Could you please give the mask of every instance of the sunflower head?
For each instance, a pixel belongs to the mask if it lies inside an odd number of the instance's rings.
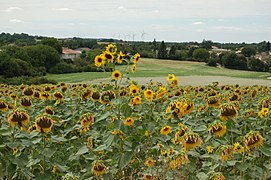
[[[47,106],[44,108],[45,112],[46,113],[50,115],[54,115],[54,112],[53,107],[49,106]]]
[[[191,132],[189,132],[185,134],[182,139],[182,145],[185,150],[192,150],[196,148],[197,146],[201,146],[202,145],[202,141],[200,137],[197,133]]]
[[[8,105],[5,101],[1,100],[0,101],[0,109],[3,113],[4,112],[8,110]]]
[[[112,79],[114,79],[116,81],[120,79],[121,79],[122,75],[122,73],[120,71],[116,70],[113,72],[112,73]]]
[[[141,104],[141,97],[137,96],[135,96],[135,97],[131,99],[131,104],[134,106]]]
[[[131,70],[132,73],[135,73],[136,71],[136,64],[133,64]]]
[[[170,84],[173,80],[177,79],[176,78],[174,74],[168,74],[167,78],[166,79]]]
[[[137,53],[133,56],[133,62],[136,64],[140,59],[140,55],[141,54]]]
[[[139,89],[135,84],[131,84],[130,87],[130,94],[134,96],[135,95],[139,93]]]
[[[243,139],[246,150],[249,152],[254,149],[259,147],[263,145],[264,141],[264,139],[260,133],[261,132],[256,131],[252,131],[250,132],[244,136],[244,139]]]
[[[154,96],[154,94],[152,90],[148,89],[144,91],[144,96],[147,101],[152,101]]]
[[[22,107],[31,108],[32,104],[32,102],[30,98],[26,97],[22,97],[20,101],[20,103]]]
[[[149,158],[145,161],[145,165],[148,167],[152,167],[155,166],[156,160],[152,159],[153,158]]]
[[[240,153],[238,154],[243,154],[244,152],[244,148],[239,142],[235,142],[237,143],[234,143],[233,147],[234,145],[234,151]]]
[[[132,126],[134,123],[134,119],[131,117],[129,117],[124,120],[124,125],[128,126]]]
[[[209,98],[208,96],[207,102],[208,106],[210,106],[214,108],[219,108],[220,104],[220,100],[219,97],[215,96],[210,96]]]
[[[92,101],[97,102],[95,101],[99,101],[100,97],[100,93],[97,91],[93,91],[92,95],[91,96]]]
[[[26,126],[30,118],[30,117],[27,113],[27,112],[22,110],[16,109],[15,111],[11,112],[8,116],[8,121],[11,126],[14,127],[18,124],[20,126],[24,126],[22,127]]]
[[[105,58],[103,55],[97,55],[94,60],[95,66],[100,67],[104,65],[106,63]]]
[[[54,98],[57,100],[63,100],[64,99],[64,95],[60,92],[55,92],[54,94]]]
[[[125,56],[122,52],[123,51],[120,51],[117,58],[117,62],[118,64],[122,64],[123,61]]]
[[[94,161],[92,164],[91,170],[94,175],[98,177],[101,176],[106,173],[107,169],[107,168],[104,164],[103,162],[99,161]]]
[[[223,145],[221,146],[220,146],[218,150],[220,153],[220,159],[223,161],[231,160],[233,156],[234,151],[234,147],[231,145]]]
[[[220,119],[224,121],[227,121],[225,120],[233,118],[239,115],[238,114],[237,108],[236,108],[234,103],[225,103],[221,105],[220,114]]]
[[[111,54],[116,54],[117,50],[117,49],[116,45],[110,44],[106,47],[106,52],[113,53]]]
[[[36,129],[38,131],[44,133],[49,133],[51,131],[54,121],[54,120],[50,118],[50,117],[46,115],[41,115],[43,116],[38,116],[35,121]]]
[[[213,123],[212,123],[209,128],[209,132],[210,134],[214,134],[216,138],[217,137],[221,137],[225,135],[227,127],[221,122],[217,121]]]
[[[95,118],[93,114],[91,113],[87,113],[83,115],[82,115],[80,119],[81,126],[84,127],[88,127],[92,124],[94,123]]]
[[[23,89],[23,94],[27,96],[32,96],[34,93],[33,89],[28,87],[27,87]]]
[[[168,135],[171,131],[172,128],[170,126],[166,125],[164,125],[164,126],[160,131],[161,134],[164,135]]]
[[[190,162],[186,153],[182,152],[178,154],[177,154],[170,159],[168,166],[171,170],[172,168],[172,170],[181,168],[181,166],[189,163]]]
[[[225,179],[224,175],[220,172],[214,172],[216,173],[212,173],[209,179],[212,180],[225,180]]]
[[[108,64],[109,63],[113,63],[114,61],[114,57],[112,53],[107,51],[102,54],[103,55],[105,59],[107,59]]]
[[[111,100],[116,98],[116,96],[114,92],[110,90],[103,92],[100,97],[100,102],[103,104],[107,104],[111,102]]]
[[[82,100],[85,100],[91,97],[93,92],[91,89],[86,89],[86,90],[82,92],[81,97]]]

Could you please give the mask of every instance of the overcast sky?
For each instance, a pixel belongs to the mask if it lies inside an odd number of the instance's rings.
[[[139,40],[152,41],[155,37],[159,42],[160,40],[181,42],[188,41],[196,41],[200,42],[204,39],[219,42],[259,42],[264,40],[271,41],[271,0],[129,0],[29,0],[0,0],[0,31],[12,33],[27,33],[33,35],[40,35],[60,37],[120,38],[126,40]]]

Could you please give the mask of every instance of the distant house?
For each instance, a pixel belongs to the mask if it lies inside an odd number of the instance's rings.
[[[67,48],[63,48],[62,51],[61,58],[64,59],[70,59],[74,60],[80,58],[81,52],[82,51],[78,51]]]
[[[78,48],[74,50],[77,51],[81,51],[79,52],[85,51],[87,51],[85,52],[92,50],[90,48],[86,47],[81,47],[83,48]]]

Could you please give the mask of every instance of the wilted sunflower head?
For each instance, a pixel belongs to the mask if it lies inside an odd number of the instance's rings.
[[[231,145],[223,145],[221,146],[220,146],[218,150],[220,153],[220,159],[223,161],[231,160],[233,156],[234,151],[234,147]]]
[[[41,94],[41,99],[49,100],[51,98],[51,94],[48,92],[44,92],[42,93]]]
[[[94,175],[99,177],[100,176],[106,173],[107,168],[104,164],[103,162],[99,161],[95,161],[92,163],[92,167],[91,170]]]
[[[38,99],[42,98],[41,97],[41,96],[40,92],[36,91],[35,91],[33,96]]]
[[[120,71],[116,70],[113,72],[112,73],[112,79],[114,79],[116,81],[120,79],[121,79],[122,75],[122,73]]]
[[[111,100],[116,98],[116,96],[114,92],[110,90],[106,91],[105,91],[101,94],[100,98],[100,102],[103,104],[107,104],[111,102]]]
[[[27,113],[27,112],[22,110],[16,109],[15,111],[11,112],[8,116],[8,121],[11,126],[14,127],[18,124],[20,126],[26,126],[26,125],[28,122],[30,118],[30,117]]]
[[[147,167],[151,167],[155,166],[156,160],[153,159],[153,158],[148,158],[145,162],[145,164]]]
[[[182,145],[185,150],[195,149],[197,146],[201,146],[202,145],[202,141],[200,137],[197,133],[191,132],[189,132],[185,134],[182,139]]]
[[[27,96],[32,96],[34,93],[33,89],[28,87],[27,87],[23,89],[23,94]]]
[[[181,153],[177,154],[171,158],[168,164],[168,167],[173,170],[176,169],[182,168],[181,167],[181,166],[189,163],[190,162],[186,153],[182,152],[179,152]]]
[[[214,172],[216,173],[212,173],[210,177],[210,180],[225,180],[225,179],[224,175],[220,172]]]
[[[95,117],[92,113],[87,113],[83,115],[82,114],[80,121],[82,127],[88,127],[92,124],[94,123]]]
[[[43,116],[38,116],[35,121],[36,125],[35,123],[36,127],[36,130],[43,133],[48,133],[50,132],[53,125],[54,121],[53,119],[46,115],[41,115]]]
[[[54,115],[54,112],[53,107],[49,106],[46,106],[44,109],[45,113],[49,114],[50,115]]]
[[[91,96],[92,101],[97,102],[95,101],[99,101],[100,97],[100,93],[97,91],[93,91],[92,95]]]
[[[233,103],[225,103],[221,105],[220,112],[220,119],[224,121],[227,121],[225,120],[233,118],[237,116],[238,116],[238,112],[236,107],[235,107]]]
[[[226,126],[226,125],[221,122],[217,121],[213,123],[212,123],[209,128],[209,130],[208,130],[210,134],[214,134],[216,138],[217,137],[221,137],[225,135],[227,127]]]
[[[64,95],[60,92],[55,92],[54,94],[54,98],[57,100],[61,100],[64,99]]]
[[[30,98],[26,97],[22,97],[20,101],[20,103],[22,107],[31,108],[32,104],[32,102]]]
[[[4,112],[8,110],[8,105],[5,101],[1,100],[0,101],[0,109],[3,113]]]
[[[261,132],[256,131],[252,131],[250,132],[244,136],[244,144],[246,148],[246,149],[248,152],[263,145],[264,141],[264,139],[260,133]]]
[[[91,89],[86,89],[86,90],[82,92],[81,97],[82,100],[85,100],[91,97],[93,92]]]

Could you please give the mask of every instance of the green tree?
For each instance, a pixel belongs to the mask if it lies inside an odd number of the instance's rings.
[[[173,46],[171,46],[169,53],[169,58],[172,59],[176,59],[177,58],[176,53],[176,48],[173,44]]]
[[[167,48],[164,41],[162,41],[159,47],[158,54],[158,59],[166,59],[167,57]]]
[[[247,69],[247,61],[245,57],[246,56],[241,55],[241,56],[236,55],[236,54],[232,52],[230,53],[226,53],[222,58],[222,62],[223,66],[231,69]]]
[[[248,64],[248,69],[255,71],[258,71],[263,72],[268,71],[268,65],[264,62],[259,59],[252,57],[250,59],[249,57]]]
[[[41,44],[46,45],[52,47],[60,54],[62,53],[62,46],[60,42],[55,38],[45,38],[41,40]]]
[[[210,54],[207,50],[203,48],[200,48],[193,51],[193,58],[200,61],[205,62],[207,62],[210,56]]]
[[[6,77],[23,76],[27,75],[28,76],[29,76],[33,75],[33,69],[31,65],[27,62],[20,59],[12,58],[10,60],[2,62],[0,67],[1,71],[1,74],[5,76]]]
[[[214,43],[210,40],[206,40],[204,38],[201,44],[201,47],[207,49],[211,49],[213,44]]]
[[[243,47],[243,49],[241,51],[242,54],[246,57],[250,57],[256,54],[256,48],[253,46],[247,46]]]

